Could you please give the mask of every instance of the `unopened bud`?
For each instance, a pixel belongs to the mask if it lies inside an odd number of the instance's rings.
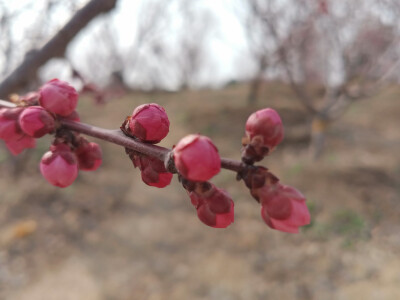
[[[173,151],[174,155],[174,161],[177,169],[182,176],[192,181],[207,181],[220,172],[221,164],[220,156],[219,156],[217,148],[209,138],[198,134],[191,134],[181,139],[174,149]]]
[[[203,192],[205,193],[200,193],[193,191],[189,193],[191,200],[192,204],[196,207],[198,218],[205,224],[212,227],[219,228],[225,228],[234,222],[234,203],[231,198],[227,192],[223,190],[218,188],[211,184],[210,190]]]
[[[151,103],[138,106],[133,112],[131,117],[129,121],[129,128],[132,135],[141,140],[146,142],[153,143],[157,143],[161,141],[165,137],[166,137],[169,131],[169,127],[170,123],[168,117],[164,108],[159,105],[155,103]]]
[[[246,135],[243,139],[242,160],[248,163],[251,163],[262,160],[267,155],[283,140],[284,132],[283,125],[280,117],[276,111],[270,108],[266,108],[253,113],[248,119],[246,123]]]
[[[131,152],[130,157],[135,167],[138,167],[141,171],[141,177],[144,183],[150,186],[158,187],[159,188],[163,188],[170,184],[173,176],[173,174],[167,171],[162,161],[158,159],[153,157],[149,157],[138,153]]]
[[[67,116],[71,114],[75,109],[77,105],[78,99],[78,94],[75,89],[66,82],[57,79],[53,79],[45,84],[40,88],[40,95],[39,102],[41,106],[50,111],[59,115],[63,116]]]
[[[100,147],[97,143],[90,142],[90,143],[85,140],[84,140],[75,151],[78,161],[79,169],[85,171],[94,171],[98,169],[98,168],[102,163],[102,151]]]
[[[75,180],[78,174],[78,164],[76,156],[71,150],[69,146],[65,144],[60,144],[56,145],[52,145],[49,151],[44,154],[40,163],[40,170],[42,174],[47,181],[53,185],[64,188],[72,184]]]
[[[24,150],[30,148],[35,148],[36,144],[36,143],[35,139],[27,135],[23,134],[19,139],[15,139],[7,141],[6,140],[6,145],[8,149],[13,155],[17,155],[21,153]]]
[[[19,124],[23,132],[28,135],[35,138],[39,138],[49,133],[53,132],[55,129],[55,120],[53,116],[46,110],[42,107],[38,106],[32,106],[25,108],[19,117]]]
[[[263,219],[269,227],[278,230],[291,233],[299,233],[299,227],[306,225],[310,223],[310,214],[307,207],[305,197],[295,188],[283,185],[279,184],[264,187],[257,191],[261,204],[262,204],[261,213]]]
[[[24,135],[19,126],[18,121],[19,116],[23,112],[24,108],[18,107],[16,108],[6,108],[0,109],[0,139],[7,141],[11,141],[21,139]]]

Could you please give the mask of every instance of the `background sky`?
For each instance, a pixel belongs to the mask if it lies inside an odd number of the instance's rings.
[[[246,78],[253,73],[251,60],[247,59],[247,46],[244,32],[238,18],[243,12],[239,1],[221,0],[217,1],[209,0],[197,0],[193,7],[196,11],[200,11],[209,15],[213,23],[205,42],[207,65],[199,75],[196,81],[197,86],[207,85],[218,86],[228,81]],[[146,14],[146,6],[152,1],[146,0],[119,0],[117,6],[111,13],[98,17],[79,33],[69,46],[66,55],[76,68],[88,77],[101,82],[106,79],[91,75],[89,70],[94,67],[87,64],[94,50],[100,53],[105,50],[101,40],[102,30],[105,22],[109,22],[118,50],[128,57],[130,52],[135,48],[135,40],[137,33],[137,19]],[[57,4],[49,16],[41,19],[46,1],[42,0],[32,0],[12,1],[7,0],[0,2],[0,9],[6,10],[13,17],[12,36],[19,48],[13,50],[12,61],[8,63],[8,73],[23,59],[24,50],[32,45],[39,47],[71,18],[71,3]],[[165,13],[169,16],[166,27],[161,29],[161,39],[172,49],[178,46],[179,31],[182,27],[182,19],[178,1],[171,1]],[[42,68],[40,75],[42,80],[46,80],[56,77],[67,79],[70,73],[68,64],[63,60],[55,59]],[[143,77],[144,70],[138,73],[132,70],[131,74],[126,74],[128,82],[142,81],[143,86],[147,84]],[[174,74],[168,74],[169,80],[169,88],[175,88],[178,80]],[[83,5],[88,1],[77,0],[74,9]],[[147,55],[145,49],[139,54],[143,58]],[[5,62],[0,61],[3,66]]]

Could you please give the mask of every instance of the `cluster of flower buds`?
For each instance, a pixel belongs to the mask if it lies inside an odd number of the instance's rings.
[[[174,173],[178,173],[179,179],[188,194],[201,222],[214,228],[225,228],[234,222],[234,203],[228,193],[208,181],[221,171],[221,162],[227,164],[227,160],[221,160],[217,148],[209,138],[198,134],[191,134],[181,139],[172,151],[152,145],[158,143],[168,135],[170,123],[165,109],[157,104],[151,103],[138,106],[120,127],[123,133],[141,143],[137,151],[126,148],[126,152],[135,166],[140,169],[143,182],[150,186],[163,188],[170,184]],[[41,87],[38,92],[31,93],[23,97],[12,96],[18,107],[0,109],[0,138],[5,140],[7,146],[13,154],[17,154],[27,148],[35,148],[35,139],[54,132],[55,138],[49,151],[45,153],[40,163],[40,170],[45,179],[52,184],[59,187],[68,187],[77,177],[79,171],[95,171],[102,164],[102,152],[98,144],[90,142],[75,132],[60,124],[68,125],[67,120],[80,121],[76,109],[78,98],[76,90],[67,83],[54,79]],[[297,234],[300,227],[310,223],[310,216],[304,196],[295,188],[281,184],[278,178],[263,167],[253,165],[272,152],[282,140],[284,132],[281,118],[275,110],[267,108],[253,113],[246,122],[245,135],[242,140],[242,162],[236,162],[235,167],[229,168],[238,172],[238,179],[243,179],[251,194],[261,205],[261,215],[266,224],[273,229]],[[114,136],[108,141],[115,141]]]
[[[63,132],[57,137],[51,146],[49,151],[44,154],[40,163],[40,170],[44,178],[50,183],[59,187],[66,187],[72,184],[77,177],[79,170],[86,171],[96,171],[102,162],[102,152],[100,147],[98,144],[90,142],[74,133]]]
[[[36,144],[35,139],[40,138],[48,134],[55,134],[55,139],[50,147],[50,151],[46,152],[42,158],[40,165],[40,170],[44,178],[50,183],[59,187],[67,187],[75,180],[78,174],[78,170],[91,171],[96,170],[100,165],[102,161],[102,154],[101,149],[98,144],[89,142],[78,134],[59,128],[59,118],[62,118],[75,121],[79,121],[79,116],[75,110],[78,99],[78,95],[75,89],[67,83],[57,79],[53,79],[42,86],[38,92],[31,92],[23,97],[13,96],[10,99],[18,105],[14,108],[4,108],[0,110],[0,138],[4,140],[8,149],[12,154],[17,155],[27,148],[34,148]]]
[[[141,105],[135,108],[131,116],[128,116],[120,128],[125,134],[138,140],[144,143],[154,144],[158,143],[168,135],[170,122],[164,108],[155,103]],[[163,188],[170,184],[173,174],[167,171],[165,167],[164,162],[154,157],[147,156],[127,148],[126,151],[135,166],[140,169],[143,182],[148,185],[160,188]]]
[[[220,172],[221,162],[217,149],[209,138],[198,134],[193,134],[182,138],[174,148],[173,153],[174,167],[179,174],[184,186],[187,190],[193,204],[197,210],[198,216],[201,221],[207,225],[218,228],[225,228],[233,222],[233,201],[226,192],[207,182],[207,181]],[[133,111],[132,115],[127,117],[121,128],[125,134],[142,142],[154,144],[160,142],[169,132],[169,122],[168,117],[164,108],[157,104],[152,103],[142,105],[138,107]],[[166,168],[164,162],[154,157],[150,157],[127,148],[126,153],[128,154],[134,165],[140,169],[143,182],[153,187],[163,188],[170,184],[173,175]],[[193,188],[200,185],[203,188]]]
[[[267,108],[254,113],[247,119],[245,137],[243,138],[242,161],[250,166],[239,174],[239,178],[243,179],[245,183],[250,190],[251,194],[261,205],[261,215],[266,224],[271,228],[286,232],[297,233],[300,227],[310,223],[310,215],[305,202],[305,197],[297,190],[293,187],[282,185],[277,177],[271,173],[266,168],[258,166],[251,166],[254,162],[262,160],[267,155],[283,140],[283,126],[280,118],[277,112],[273,109]]]

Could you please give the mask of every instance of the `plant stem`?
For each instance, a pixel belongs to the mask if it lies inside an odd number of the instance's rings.
[[[155,157],[165,162],[170,159],[172,150],[170,149],[150,144],[141,142],[133,138],[126,136],[120,129],[114,130],[106,129],[79,122],[68,120],[60,117],[59,120],[61,125],[65,128],[78,132],[125,147],[149,156]],[[222,168],[236,172],[240,171],[247,166],[239,161],[226,158],[221,158],[221,168]],[[17,107],[15,104],[8,101],[0,100],[0,107],[9,108]],[[169,168],[172,173],[174,168]]]

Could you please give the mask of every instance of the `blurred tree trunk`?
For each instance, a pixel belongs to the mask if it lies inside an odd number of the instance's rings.
[[[264,74],[268,66],[266,55],[262,55],[259,60],[257,73],[253,79],[250,84],[250,88],[248,96],[248,105],[255,105],[260,95],[260,91],[262,87],[264,78]]]
[[[6,97],[13,92],[17,92],[25,87],[29,83],[31,79],[36,77],[37,70],[49,60],[56,57],[63,57],[66,49],[71,40],[93,19],[100,14],[108,12],[114,8],[118,0],[91,0],[71,18],[69,22],[61,29],[40,49],[32,51],[27,55],[25,57],[23,61],[0,85],[0,97]]]
[[[326,137],[326,133],[329,127],[329,120],[326,118],[319,116],[321,115],[315,115],[312,121],[311,128],[311,133],[310,154],[312,159],[314,160],[318,160],[321,156],[323,152],[323,150],[325,146]]]

